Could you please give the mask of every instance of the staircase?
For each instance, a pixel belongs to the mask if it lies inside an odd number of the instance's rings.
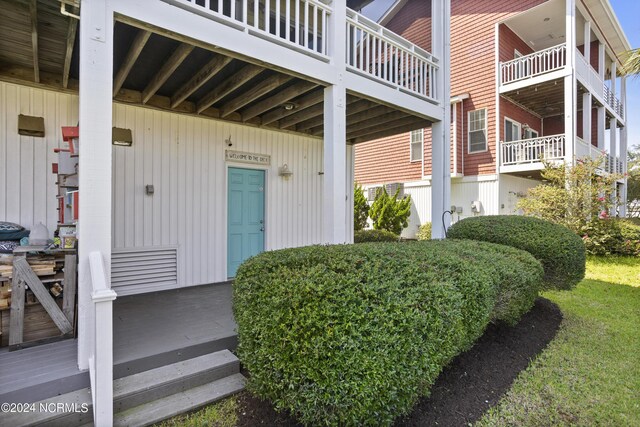
[[[245,379],[239,372],[239,361],[229,350],[221,350],[114,380],[114,426],[147,426],[182,413],[195,410],[238,392],[244,388]],[[0,413],[0,426],[53,426],[68,427],[86,425],[93,425],[92,406],[90,389],[86,388],[34,403],[30,411],[23,413]],[[56,411],[63,404],[65,409]]]

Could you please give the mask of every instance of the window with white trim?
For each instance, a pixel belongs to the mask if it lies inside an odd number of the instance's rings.
[[[410,161],[413,162],[417,161],[421,161],[423,157],[423,129],[419,129],[417,130],[411,131],[410,136]]]
[[[505,128],[504,141],[507,142],[516,141],[521,139],[521,124],[508,118],[505,118]]]
[[[538,138],[539,135],[538,131],[534,130],[530,128],[525,128],[524,135],[524,139],[529,139]]]
[[[468,153],[487,151],[487,119],[486,108],[468,112]]]

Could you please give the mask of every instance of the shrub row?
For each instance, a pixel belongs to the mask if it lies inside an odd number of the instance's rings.
[[[483,216],[464,219],[451,226],[448,231],[448,237],[456,239],[470,239],[501,244],[521,249],[530,253],[541,262],[544,269],[544,278],[543,289],[571,289],[585,277],[586,259],[585,246],[581,238],[566,227],[532,217],[501,215],[503,216]]]
[[[399,240],[399,236],[389,231],[383,230],[378,230],[370,229],[368,230],[360,230],[354,232],[354,243],[379,242],[395,242]]]
[[[233,289],[234,313],[238,326],[238,355],[250,373],[248,386],[256,394],[271,401],[278,410],[288,409],[304,423],[334,425],[390,425],[396,417],[407,414],[419,396],[426,394],[443,367],[456,355],[471,346],[492,319],[513,323],[532,306],[544,273],[539,262],[526,252],[490,243],[467,241],[425,241],[406,243],[373,243],[357,245],[318,246],[267,252],[250,259],[239,267]]]

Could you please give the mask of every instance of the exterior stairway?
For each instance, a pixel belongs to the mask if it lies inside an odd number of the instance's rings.
[[[243,390],[246,379],[239,373],[239,360],[228,350],[221,350],[114,380],[114,426],[148,426],[181,413],[195,410]],[[26,413],[0,413],[0,426],[56,426],[67,427],[93,424],[91,393],[89,387],[34,403]]]

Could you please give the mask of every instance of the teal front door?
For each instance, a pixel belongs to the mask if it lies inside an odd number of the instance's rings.
[[[230,167],[228,171],[228,203],[227,222],[228,226],[227,241],[227,277],[235,277],[237,269],[242,262],[248,258],[264,251],[264,221],[265,203],[264,193],[265,171]]]

